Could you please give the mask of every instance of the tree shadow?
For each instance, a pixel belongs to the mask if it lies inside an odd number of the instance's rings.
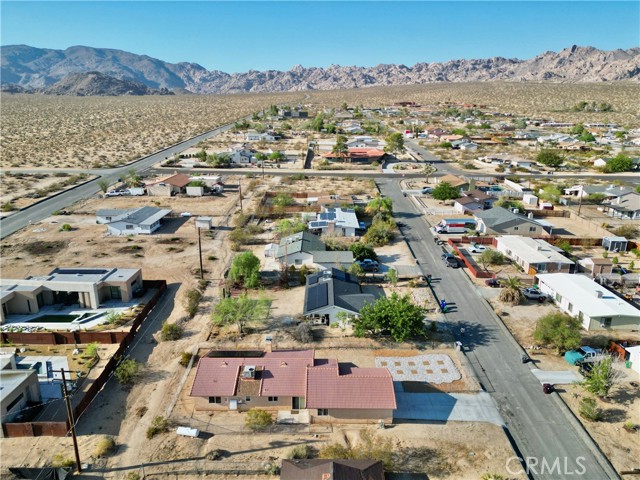
[[[603,410],[603,421],[612,423],[619,422],[624,422],[628,417],[628,413],[624,409],[616,408],[609,409]]]

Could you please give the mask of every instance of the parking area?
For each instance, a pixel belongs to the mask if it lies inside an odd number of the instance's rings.
[[[504,422],[493,400],[488,393],[482,392],[470,394],[426,393],[416,393],[396,392],[397,409],[394,413],[394,420],[421,420],[447,422],[452,421],[476,421],[492,423],[496,425],[503,426]]]

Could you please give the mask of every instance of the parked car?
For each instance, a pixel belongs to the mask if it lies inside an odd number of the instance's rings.
[[[623,267],[617,266],[612,269],[612,273],[618,274],[621,275],[625,275],[632,272],[629,270]]]
[[[433,192],[433,188],[431,187],[424,187],[421,189],[421,193],[424,194],[431,194]]]
[[[595,349],[589,346],[583,346],[575,350],[571,350],[566,352],[564,356],[565,361],[572,365],[580,365],[584,363],[592,363],[607,357],[607,354],[600,349]]]
[[[105,197],[109,197],[124,196],[128,194],[128,192],[123,190],[115,190],[113,191],[112,191],[105,193]]]
[[[543,301],[547,299],[547,295],[539,290],[539,289],[535,287],[530,287],[532,288],[526,288],[522,290],[523,295],[528,299],[533,300]]]
[[[499,280],[494,278],[489,279],[485,280],[485,285],[490,287],[495,288],[500,287],[501,285]]]
[[[182,212],[180,215],[180,217],[190,217],[193,215],[189,212]]]
[[[486,250],[486,247],[483,246],[476,243],[472,243],[468,250],[469,252],[474,253],[481,253]]]
[[[447,267],[455,268],[459,268],[459,264],[457,259],[453,254],[449,253],[443,253],[441,257]]]
[[[366,272],[368,271],[371,272],[378,272],[379,268],[379,264],[377,261],[370,259],[362,259],[364,260],[354,262],[357,264]]]

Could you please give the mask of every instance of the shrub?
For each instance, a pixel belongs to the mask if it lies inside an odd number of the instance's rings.
[[[164,322],[161,331],[161,337],[162,341],[171,341],[180,339],[182,335],[182,327],[175,323]]]
[[[70,224],[66,223],[62,225],[59,230],[67,232],[72,230],[72,226]]]
[[[103,457],[113,452],[116,446],[114,438],[110,436],[105,436],[100,438],[95,447],[94,452],[94,457]]]
[[[202,293],[197,289],[193,288],[185,291],[184,303],[184,307],[186,311],[190,318],[194,317],[197,312],[199,304],[202,298]]]
[[[6,202],[0,206],[0,211],[4,212],[8,212],[17,210],[17,207],[11,202]]]
[[[254,431],[259,431],[265,429],[274,423],[272,415],[268,412],[264,410],[260,409],[253,408],[247,412],[245,419],[245,426]]]
[[[553,346],[559,351],[567,351],[579,347],[581,338],[580,330],[581,326],[580,320],[571,316],[561,313],[551,313],[538,319],[533,335],[535,340],[544,344]]]
[[[597,407],[595,399],[586,397],[580,401],[579,408],[579,414],[584,418],[591,421],[599,421],[603,418],[603,414],[601,409]]]
[[[311,447],[307,444],[300,444],[302,445],[297,445],[287,452],[286,457],[288,459],[306,459],[311,458],[313,452]]]
[[[53,456],[51,463],[51,467],[56,468],[64,468],[71,467],[75,465],[75,461],[61,454],[57,454]]]
[[[124,480],[140,480],[140,474],[136,472],[129,472],[125,475]]]
[[[182,352],[180,358],[179,362],[181,366],[187,367],[190,362],[193,356],[193,353],[189,352]]]
[[[151,426],[147,429],[146,436],[149,439],[151,439],[157,435],[163,433],[167,432],[169,429],[169,425],[168,420],[162,416],[158,416],[154,418]]]
[[[630,238],[634,238],[638,236],[639,230],[636,226],[632,225],[624,225],[617,228],[612,231],[615,235],[623,237],[630,239]]]
[[[85,356],[89,358],[94,358],[98,356],[98,351],[99,345],[96,341],[92,343],[88,344],[85,350]]]
[[[309,343],[314,340],[312,328],[310,323],[306,322],[303,322],[297,325],[292,335],[296,341],[303,343]]]
[[[124,359],[118,366],[115,371],[116,377],[121,384],[125,385],[133,383],[135,379],[139,374],[140,368],[140,364],[132,359]]]
[[[107,313],[106,322],[109,324],[116,324],[122,319],[123,315],[122,313],[114,312],[112,311]]]
[[[630,432],[635,432],[635,431],[637,428],[636,424],[632,421],[627,421],[623,426],[624,429]]]

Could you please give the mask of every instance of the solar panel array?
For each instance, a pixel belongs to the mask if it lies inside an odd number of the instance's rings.
[[[319,283],[313,287],[309,288],[307,294],[307,311],[311,311],[328,305],[328,283]]]

